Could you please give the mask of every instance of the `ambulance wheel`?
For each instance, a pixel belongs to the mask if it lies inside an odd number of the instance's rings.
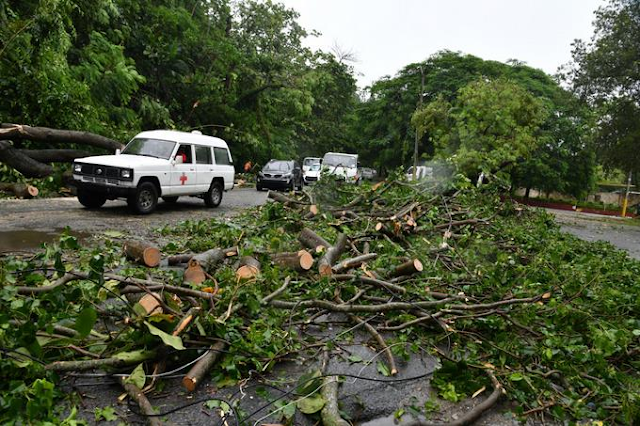
[[[135,212],[139,214],[148,214],[154,211],[157,205],[158,199],[158,191],[155,185],[151,182],[146,181],[139,184],[134,195],[128,198],[129,207]]]
[[[100,207],[106,203],[106,197],[102,195],[94,193],[84,190],[78,190],[77,196],[80,203],[85,207],[89,209],[95,209]]]

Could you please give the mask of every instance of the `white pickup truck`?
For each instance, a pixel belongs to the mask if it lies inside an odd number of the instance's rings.
[[[199,132],[191,133],[163,130],[141,132],[129,142],[120,154],[80,158],[73,163],[73,176],[77,189],[78,201],[87,208],[100,208],[108,199],[125,198],[132,210],[140,214],[147,214],[154,211],[160,196],[166,203],[175,203],[180,196],[193,196],[202,198],[207,206],[216,207],[220,204],[224,191],[232,189],[234,185],[234,169],[231,156],[226,142],[221,139],[204,135]]]

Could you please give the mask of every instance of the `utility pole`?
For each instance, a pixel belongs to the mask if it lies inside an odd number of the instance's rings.
[[[412,180],[416,180],[417,171],[418,155],[418,149],[419,141],[418,134],[418,130],[416,127],[415,134],[414,152],[413,159],[413,167]],[[424,71],[421,65],[420,67],[421,79],[420,94],[419,98],[418,109],[422,107],[423,103],[424,87]]]
[[[630,189],[632,178],[632,173],[633,172],[629,171],[626,189],[625,197],[623,201],[622,210],[622,214],[621,212],[622,217],[625,217],[628,204],[628,200]]]

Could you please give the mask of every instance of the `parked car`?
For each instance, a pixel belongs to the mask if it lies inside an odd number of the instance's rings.
[[[264,188],[269,189],[284,189],[293,190],[297,188],[301,189],[303,185],[302,171],[298,163],[292,160],[272,160],[268,162],[258,174],[256,184],[258,192]]]
[[[343,179],[347,182],[354,183],[358,183],[359,178],[357,166],[358,164],[358,154],[353,154],[329,152],[324,155],[322,163],[322,172]]]
[[[305,157],[303,161],[302,166],[303,173],[310,170],[312,166],[321,165],[321,163],[322,159],[317,157]]]
[[[309,166],[309,168],[305,171],[303,168],[303,179],[305,184],[311,184],[316,182],[319,180],[321,171],[321,163],[317,163]]]
[[[202,198],[208,207],[217,207],[221,202],[224,191],[232,189],[234,184],[234,169],[231,156],[226,142],[219,138],[203,135],[197,131],[190,133],[175,131],[156,130],[143,132],[135,136],[122,151],[112,155],[93,156],[77,159],[73,165],[73,178],[77,187],[78,201],[87,208],[100,208],[108,199],[125,198],[132,210],[140,214],[148,214],[155,210],[159,196],[167,203],[175,203],[180,196],[192,196]]]

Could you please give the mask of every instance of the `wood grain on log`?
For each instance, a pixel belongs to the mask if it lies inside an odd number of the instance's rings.
[[[158,248],[150,244],[145,242],[129,240],[123,244],[123,249],[127,257],[128,258],[136,262],[149,267],[157,267],[160,263],[161,256]]]
[[[0,183],[0,191],[9,193],[13,193],[16,197],[21,198],[32,198],[37,196],[39,192],[37,188],[31,185],[20,183]]]
[[[250,256],[245,256],[240,259],[239,267],[236,271],[236,278],[238,281],[242,281],[254,279],[259,275],[261,267],[260,262],[256,259]]]
[[[415,274],[423,271],[423,264],[417,259],[412,259],[397,266],[390,274],[390,277],[406,276]]]
[[[312,255],[305,250],[301,250],[297,252],[276,253],[271,256],[272,262],[277,265],[301,272],[310,270],[314,262]]]

